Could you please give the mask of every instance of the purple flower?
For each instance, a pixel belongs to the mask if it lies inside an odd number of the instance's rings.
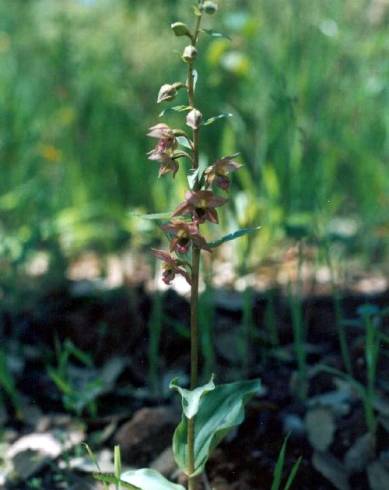
[[[180,260],[173,257],[167,252],[160,250],[152,249],[153,255],[164,262],[162,266],[163,270],[162,278],[166,285],[170,285],[174,279],[177,274],[182,275],[191,286],[191,277],[183,267],[186,263]]]
[[[163,123],[160,123],[149,128],[149,133],[148,131],[147,136],[158,139],[172,137],[174,136],[174,133],[172,129],[167,125]]]
[[[204,173],[206,185],[209,186],[217,186],[221,188],[225,191],[228,191],[230,185],[230,181],[229,174],[239,169],[242,165],[233,160],[233,156],[228,156],[216,161],[213,165],[207,168]]]
[[[179,166],[174,156],[175,151],[178,145],[176,138],[172,129],[165,124],[157,124],[149,129],[147,136],[158,139],[158,142],[154,149],[147,153],[150,160],[157,161],[160,163],[159,177],[172,171],[174,177],[178,170]]]
[[[156,160],[160,162],[160,167],[158,176],[160,177],[168,173],[172,172],[174,178],[179,168],[179,165],[176,160],[172,158],[165,154],[157,154],[154,150],[149,153],[149,160]]]
[[[215,208],[223,205],[228,200],[225,198],[216,196],[212,191],[206,190],[202,190],[200,191],[188,191],[185,196],[185,200],[177,207],[172,216],[177,216],[189,214],[192,214],[195,221],[200,224],[206,221],[209,221],[213,223],[218,223],[218,216]]]
[[[162,226],[164,231],[173,235],[173,237],[170,242],[170,252],[174,251],[178,253],[187,253],[192,241],[198,248],[211,251],[203,236],[199,232],[198,224],[193,222],[187,222],[180,220],[176,220]]]

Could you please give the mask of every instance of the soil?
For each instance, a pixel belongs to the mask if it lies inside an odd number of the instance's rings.
[[[5,439],[11,445],[23,436],[52,428],[65,411],[63,398],[48,374],[48,366],[56,365],[55,348],[67,339],[93,359],[94,369],[100,369],[112,360],[120,360],[120,368],[110,387],[99,396],[95,415],[85,410],[66,419],[67,426],[82,419],[85,438],[97,453],[119,442],[125,449],[122,454],[123,463],[135,467],[151,464],[168,446],[178,412],[177,400],[165,389],[173,375],[187,376],[189,341],[186,327],[189,311],[188,301],[171,291],[161,294],[160,304],[141,287],[101,290],[95,284],[64,281],[55,285],[27,285],[18,302],[3,301],[0,307],[3,343],[13,360],[18,392],[27,406],[37,408],[36,420],[21,414],[17,417],[11,400],[5,397],[6,411],[2,414]],[[245,422],[218,447],[207,466],[207,475],[211,488],[218,490],[267,490],[271,488],[276,462],[285,437],[289,433],[284,472],[286,477],[298,458],[303,458],[292,488],[303,490],[329,490],[334,488],[359,490],[384,489],[368,480],[369,463],[380,460],[387,469],[389,449],[387,427],[384,422],[378,424],[374,451],[359,471],[345,471],[344,457],[356,441],[367,432],[362,402],[354,392],[333,404],[330,411],[335,425],[334,434],[324,451],[318,448],[307,431],[306,418],[312,407],[327,405],[319,400],[321,395],[349,389],[352,384],[328,371],[321,371],[317,366],[326,365],[344,372],[345,368],[340,354],[335,301],[332,295],[309,295],[298,304],[307,333],[304,343],[308,381],[306,396],[302,397],[302,380],[298,376],[292,329],[293,320],[289,297],[278,289],[261,294],[253,293],[251,307],[244,313],[245,295],[232,291],[215,290],[209,295],[206,315],[212,318],[212,335],[215,347],[202,362],[200,371],[205,379],[214,370],[218,383],[243,378],[260,378],[266,390],[265,395],[249,402]],[[358,307],[368,304],[381,311],[389,307],[389,291],[371,296],[342,291],[339,297],[355,379],[366,386],[365,337]],[[58,463],[69,453],[64,452],[23,481],[7,479],[4,488],[15,489],[100,488],[81,468],[69,468]],[[375,414],[387,422],[389,363],[384,340],[377,370],[376,389],[382,403]],[[150,344],[149,327],[161,329],[154,369],[149,370]],[[333,458],[329,472],[318,470],[318,465],[312,463],[314,454]],[[389,323],[386,315],[377,327],[385,335],[389,335]],[[80,372],[92,369],[77,358],[71,361]],[[159,304],[162,312],[156,319],[154,314]],[[347,404],[347,410],[341,412],[341,403]],[[276,345],[274,337],[275,328],[279,337]],[[346,484],[342,479],[342,470],[346,475]],[[173,478],[181,478],[174,470]],[[49,420],[45,426],[41,420]]]

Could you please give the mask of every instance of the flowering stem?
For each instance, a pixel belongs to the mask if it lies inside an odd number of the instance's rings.
[[[191,303],[190,307],[191,311],[190,318],[191,342],[191,390],[195,389],[198,383],[199,340],[198,329],[198,308],[199,286],[200,249],[193,244],[192,251]],[[187,435],[188,453],[188,466],[189,474],[193,473],[195,469],[195,457],[194,453],[195,431],[195,418],[188,419],[188,431]],[[188,62],[188,93],[189,105],[194,108],[195,107],[194,94],[194,81],[193,62]],[[192,165],[193,169],[197,169],[199,165],[199,127],[193,130],[193,154]],[[200,15],[196,19],[195,31],[192,40],[192,45],[196,47],[200,31],[202,16]],[[198,482],[197,478],[189,477],[188,486],[188,490],[196,490],[198,486]]]
[[[185,122],[192,130],[192,134],[188,134],[188,130],[174,129],[165,124],[158,124],[151,127],[147,136],[158,139],[157,145],[148,153],[149,159],[158,161],[160,165],[159,176],[171,173],[175,176],[180,166],[177,162],[180,158],[187,158],[192,162],[191,174],[188,178],[189,186],[184,199],[171,214],[171,220],[160,227],[167,234],[170,243],[169,252],[162,250],[153,250],[154,255],[163,261],[163,281],[169,285],[176,275],[182,275],[191,286],[190,299],[190,387],[191,391],[201,390],[200,397],[207,388],[198,388],[199,378],[199,327],[198,323],[199,285],[201,250],[211,252],[215,244],[208,243],[200,231],[200,225],[206,222],[219,224],[217,208],[225,204],[229,200],[215,191],[216,186],[228,193],[230,182],[229,174],[242,166],[233,160],[236,155],[223,157],[205,168],[199,163],[200,131],[203,116],[200,110],[196,107],[195,94],[197,75],[194,65],[198,55],[197,46],[201,32],[205,32],[201,27],[203,14],[212,15],[218,10],[218,4],[212,0],[199,0],[194,8],[196,19],[193,31],[183,22],[175,22],[170,26],[177,37],[185,36],[190,39],[190,44],[184,47],[182,59],[187,65],[187,79],[185,83],[162,84],[158,93],[157,102],[170,101],[176,97],[178,89],[185,88],[187,93],[188,105],[175,107],[172,109],[188,111]],[[195,442],[202,442],[195,436],[202,433],[201,420],[194,415],[190,416],[185,407],[186,395],[182,394],[184,405],[183,409],[187,430],[184,452],[185,458],[185,472],[188,477],[188,490],[198,490],[200,485],[199,479],[201,470],[196,459]],[[174,439],[175,443],[181,452],[183,441]],[[191,264],[182,256],[191,251]],[[189,147],[189,152],[181,150],[180,146]],[[240,236],[241,232],[236,232],[232,237]],[[207,124],[220,117],[210,119]],[[220,244],[224,240],[219,240],[216,245]]]
[[[200,249],[193,245],[192,260],[192,278],[191,301],[191,389],[193,389],[197,386],[198,378],[198,313],[198,292],[199,276],[200,254]],[[195,468],[194,455],[195,423],[195,419],[194,417],[188,420],[188,453],[189,473],[193,473]],[[197,487],[196,479],[190,477],[188,488],[190,490],[195,490]]]
[[[198,294],[199,276],[200,254],[200,249],[194,245],[192,256],[192,278],[191,301],[191,389],[195,389],[197,385],[198,381],[198,316],[197,312],[198,308]]]

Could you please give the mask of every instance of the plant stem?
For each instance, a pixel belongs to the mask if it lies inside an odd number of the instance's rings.
[[[196,388],[198,381],[199,342],[198,321],[199,276],[200,262],[200,249],[193,244],[192,251],[192,277],[190,315],[191,345],[191,364],[190,368],[191,374],[191,382],[190,386],[192,390]],[[189,474],[193,473],[195,469],[195,454],[194,450],[195,436],[195,418],[188,419],[188,432],[187,436],[188,452],[188,466]],[[188,62],[188,97],[190,106],[195,108],[194,91],[194,83],[193,62]],[[199,128],[193,130],[193,156],[192,165],[193,169],[197,169],[199,165]],[[195,47],[197,43],[200,31],[202,16],[197,17],[194,34],[192,40],[192,45]],[[188,484],[188,490],[196,490],[198,486],[198,478],[189,477]]]
[[[194,431],[195,427],[194,424],[195,418],[190,418],[192,419],[188,419],[188,470],[191,475],[194,471],[195,467],[194,454],[194,435],[195,437]],[[188,482],[188,490],[197,490],[197,478],[189,477]]]
[[[198,332],[198,307],[199,285],[200,248],[196,247],[193,247],[192,256],[192,277],[191,300],[191,321],[190,319],[191,327],[191,389],[196,388],[198,381],[198,357],[199,359],[198,350],[199,345]]]
[[[351,376],[353,376],[353,370],[348,342],[344,324],[343,322],[342,299],[336,280],[334,267],[330,251],[330,247],[326,240],[324,244],[325,259],[330,273],[330,278],[333,300],[334,303],[335,319],[342,360],[347,373]]]

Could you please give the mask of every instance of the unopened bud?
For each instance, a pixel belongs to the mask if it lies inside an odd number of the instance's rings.
[[[175,85],[167,84],[163,84],[160,88],[157,100],[157,104],[158,103],[165,101],[173,100],[177,93],[177,90]]]
[[[211,15],[215,13],[216,12],[218,8],[217,4],[213,1],[209,0],[206,0],[203,4],[201,8],[201,10],[207,14]]]
[[[186,118],[186,124],[193,129],[198,129],[200,125],[202,120],[202,116],[201,112],[196,109],[192,109],[188,114]]]
[[[184,61],[189,62],[193,61],[197,56],[197,50],[194,46],[190,45],[189,45],[187,46],[186,46],[183,53],[183,57]]]

